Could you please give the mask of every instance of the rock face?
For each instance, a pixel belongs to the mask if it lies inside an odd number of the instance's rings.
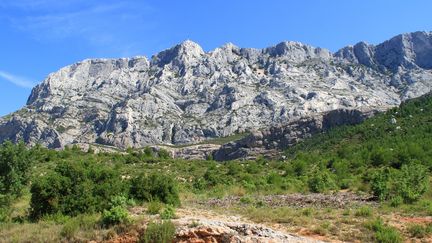
[[[193,144],[207,139],[227,136],[246,131],[282,126],[296,120],[305,119],[337,109],[360,110],[383,110],[397,105],[403,100],[419,96],[430,91],[432,86],[432,32],[416,32],[397,36],[377,46],[361,43],[344,48],[334,54],[325,49],[317,48],[295,42],[283,42],[275,46],[263,49],[240,48],[229,43],[210,52],[204,52],[198,44],[188,41],[155,55],[149,60],[145,57],[114,59],[97,59],[87,60],[65,67],[50,75],[40,84],[34,88],[24,108],[10,115],[0,119],[0,142],[8,139],[14,141],[23,140],[30,144],[41,143],[53,149],[76,143],[96,143],[124,148],[163,144]],[[338,125],[340,118],[333,118],[327,122]]]
[[[376,111],[363,112],[358,110],[354,110],[338,109],[309,117],[290,122],[286,124],[252,132],[249,136],[239,140],[225,144],[213,152],[213,158],[218,161],[241,159],[253,159],[260,155],[265,155],[268,157],[274,157],[279,155],[279,151],[292,145],[303,139],[337,126],[346,125],[353,125],[361,123],[365,119],[373,115]]]

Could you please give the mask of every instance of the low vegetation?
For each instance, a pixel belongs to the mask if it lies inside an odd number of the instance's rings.
[[[425,238],[431,234],[430,225],[424,224],[410,225],[404,228],[393,226],[391,215],[432,216],[432,192],[429,186],[432,167],[432,97],[426,96],[405,103],[400,107],[374,117],[357,126],[341,127],[313,137],[286,150],[286,159],[272,160],[261,158],[251,161],[234,161],[219,163],[211,160],[187,161],[171,159],[164,150],[156,152],[148,148],[140,150],[129,149],[123,153],[94,153],[93,149],[83,151],[77,147],[68,147],[61,151],[50,150],[39,146],[28,148],[23,144],[3,143],[0,148],[0,241],[32,241],[57,242],[63,239],[105,239],[115,236],[126,225],[132,225],[134,221],[129,212],[131,207],[145,205],[148,218],[158,217],[159,221],[149,224],[141,238],[142,242],[170,242],[176,229],[170,221],[176,218],[176,207],[213,198],[238,197],[242,207],[232,206],[223,209],[244,215],[257,222],[275,223],[282,224],[292,231],[302,233],[302,228],[306,228],[312,233],[333,239],[356,240],[375,242],[399,242],[406,238]],[[255,200],[259,196],[296,193],[315,193],[332,194],[342,190],[361,195],[372,195],[375,204],[355,205],[351,208],[313,207],[300,209],[288,206],[269,206],[267,202]],[[49,227],[51,236],[34,234],[34,229]],[[215,205],[212,210],[221,210]]]
[[[140,243],[152,243],[156,242],[161,243],[170,243],[173,241],[175,233],[175,228],[174,224],[170,221],[164,221],[160,223],[155,223],[151,222],[147,227],[144,233],[140,238]]]

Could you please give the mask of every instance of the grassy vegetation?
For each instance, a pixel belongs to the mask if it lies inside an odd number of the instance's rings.
[[[359,240],[363,242],[397,242],[411,237],[420,238],[430,237],[431,225],[421,224],[395,228],[398,222],[394,217],[432,216],[432,192],[429,185],[432,166],[432,96],[424,96],[370,119],[359,125],[334,129],[306,140],[287,150],[287,160],[268,160],[261,158],[251,161],[234,161],[219,163],[211,160],[199,161],[185,161],[168,158],[166,151],[153,152],[149,149],[135,150],[129,149],[124,153],[94,153],[91,149],[82,152],[77,146],[58,151],[50,150],[37,146],[28,149],[22,144],[3,143],[0,148],[0,241],[11,242],[27,241],[36,242],[55,242],[74,239],[89,240],[110,238],[135,224],[127,209],[136,203],[147,205],[147,216],[156,215],[161,219],[169,220],[175,218],[175,206],[195,206],[194,202],[229,196],[239,196],[241,205],[213,209],[241,214],[256,222],[282,225],[290,231],[348,241]],[[296,193],[330,193],[346,190],[361,194],[375,195],[376,204],[351,208],[311,207],[301,209],[284,205],[277,207],[255,200],[257,196]],[[154,223],[148,232],[142,235],[141,239],[144,243],[150,239],[171,239],[172,226],[167,221],[161,225]],[[212,142],[221,143],[239,138],[229,137]]]

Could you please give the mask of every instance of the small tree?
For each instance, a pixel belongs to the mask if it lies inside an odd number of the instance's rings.
[[[427,168],[419,163],[415,162],[410,163],[402,166],[399,177],[396,183],[397,185],[397,194],[403,198],[405,203],[411,203],[416,201],[427,191],[429,184],[429,177],[427,172]]]
[[[29,172],[31,167],[32,161],[30,157],[30,153],[23,142],[21,142],[16,145],[8,141],[0,145],[0,194],[7,195],[14,197],[18,196],[21,192],[24,187],[29,181]]]
[[[143,201],[149,202],[155,200],[168,204],[174,205],[176,206],[180,205],[180,201],[176,182],[170,177],[165,175],[153,174],[149,176],[144,176],[146,175],[142,174],[132,179],[131,184],[131,191],[130,189],[131,196],[138,200]]]
[[[320,192],[325,192],[329,190],[334,189],[336,188],[336,184],[331,174],[328,170],[316,170],[310,177],[308,181],[308,185],[311,192],[319,193]]]
[[[379,199],[381,201],[387,200],[389,198],[391,191],[390,172],[389,168],[382,168],[380,169],[375,171],[372,176],[371,184],[371,188],[373,195]]]

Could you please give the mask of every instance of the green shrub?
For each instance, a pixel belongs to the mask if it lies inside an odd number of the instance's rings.
[[[432,226],[431,224],[426,226],[415,224],[414,225],[410,225],[408,228],[408,231],[412,237],[419,238],[424,238],[428,236],[432,233]]]
[[[227,174],[231,176],[238,176],[241,172],[242,174],[243,169],[241,165],[238,161],[230,161],[232,162],[228,162],[226,165],[228,169],[228,170]]]
[[[383,168],[378,170],[373,174],[371,182],[371,188],[374,195],[382,201],[391,199],[400,200],[399,197],[406,203],[411,203],[416,201],[425,193],[428,188],[429,182],[429,178],[426,167],[416,162],[412,162],[402,166],[400,170],[394,170],[387,168]]]
[[[63,237],[69,240],[73,238],[80,229],[85,230],[94,229],[98,225],[99,215],[96,214],[90,215],[83,214],[73,218],[65,218],[62,229],[61,228],[60,235]]]
[[[65,238],[69,240],[73,238],[76,234],[80,228],[80,225],[78,221],[76,220],[68,220],[63,226],[60,232],[60,235]]]
[[[254,201],[252,197],[248,196],[242,196],[244,197],[240,198],[240,202],[243,204],[252,204]]]
[[[135,201],[132,199],[127,198],[125,195],[117,195],[113,197],[112,198],[109,204],[110,207],[121,206],[121,207],[134,206],[136,205]]]
[[[167,205],[160,215],[161,219],[167,220],[172,219],[176,218],[175,217],[175,208],[173,206],[169,205]]]
[[[129,214],[126,208],[128,204],[128,200],[125,196],[121,195],[119,196],[115,196],[111,199],[109,204],[110,206],[109,210],[104,210],[102,216],[102,224],[106,226],[128,223],[130,221]]]
[[[31,154],[23,142],[21,142],[15,145],[8,141],[7,141],[0,145],[0,195],[9,195],[13,197],[16,197],[20,195],[23,188],[25,187],[29,180],[29,175],[32,164]]]
[[[8,207],[2,206],[4,207],[0,207],[0,223],[10,222],[8,221],[10,221],[10,217],[11,211],[9,207]]]
[[[102,215],[102,224],[106,226],[128,223],[130,221],[128,212],[124,207],[120,206],[114,206],[108,210],[104,210],[104,211]]]
[[[336,185],[332,176],[327,170],[316,170],[311,176],[308,180],[308,185],[311,192],[319,193],[321,192],[325,192],[336,188]]]
[[[429,178],[426,167],[418,163],[413,162],[402,166],[399,177],[396,182],[397,186],[396,185],[397,191],[397,195],[401,196],[406,203],[411,203],[416,201],[427,191],[429,184]]]
[[[70,220],[71,218],[70,216],[61,214],[62,213],[58,212],[54,214],[47,214],[40,218],[39,220],[45,222],[52,222],[56,224],[64,224]]]
[[[371,188],[373,195],[377,197],[380,201],[383,201],[388,199],[390,195],[390,178],[391,178],[390,174],[390,170],[387,168],[382,168],[382,169],[375,171],[372,176],[371,184]]]
[[[301,213],[303,214],[301,215],[307,216],[309,217],[313,215],[313,211],[314,212],[312,208],[306,208],[304,209],[303,209]]]
[[[175,234],[175,227],[173,223],[169,221],[164,221],[164,222],[157,224],[159,223],[149,223],[144,233],[140,238],[140,243],[170,243],[173,241]]]
[[[73,162],[68,161],[57,164],[55,170],[35,179],[31,187],[31,191],[32,195],[30,204],[31,208],[31,216],[36,219],[44,215],[59,213],[74,216],[83,213],[90,213],[110,208],[110,200],[113,196],[121,194],[125,190],[125,186],[121,181],[119,172],[106,166],[92,162]]]
[[[138,200],[143,201],[149,202],[155,200],[162,202],[166,204],[171,204],[176,206],[180,205],[180,201],[178,193],[177,184],[170,176],[163,175],[157,174],[153,174],[149,176],[141,175],[136,177],[132,179],[131,184],[131,191],[130,189],[131,196]]]
[[[193,181],[193,188],[199,191],[203,190],[205,189],[207,185],[206,181],[202,178],[195,178]]]
[[[367,206],[363,206],[359,208],[355,211],[354,215],[360,217],[371,217],[373,213],[372,208],[371,208]]]
[[[207,183],[207,185],[212,187],[217,185],[219,184],[223,184],[224,182],[224,180],[222,176],[222,171],[221,171],[216,168],[211,167],[207,169],[207,170],[203,176],[204,179]]]
[[[158,154],[159,158],[166,159],[172,158],[171,157],[170,153],[166,150],[161,148],[160,150],[159,148]]]
[[[274,172],[271,172],[267,177],[267,183],[271,185],[277,186],[281,186],[283,183],[283,178],[278,174]]]
[[[151,148],[147,146],[148,147],[145,147],[143,152],[145,157],[153,157],[153,152],[152,148]]]
[[[403,204],[403,198],[401,196],[397,196],[393,198],[392,198],[390,202],[390,206],[392,207],[396,207],[394,208],[398,207]]]
[[[260,171],[261,170],[259,165],[254,161],[248,163],[246,169],[247,173],[252,174],[258,174]]]
[[[155,215],[159,213],[161,210],[163,206],[159,201],[152,201],[148,203],[147,209],[147,213],[152,214],[150,215]]]
[[[400,243],[402,242],[402,238],[399,232],[395,228],[385,225],[382,220],[383,219],[377,219],[375,220],[366,224],[366,227],[373,231],[376,242],[381,243]]]

